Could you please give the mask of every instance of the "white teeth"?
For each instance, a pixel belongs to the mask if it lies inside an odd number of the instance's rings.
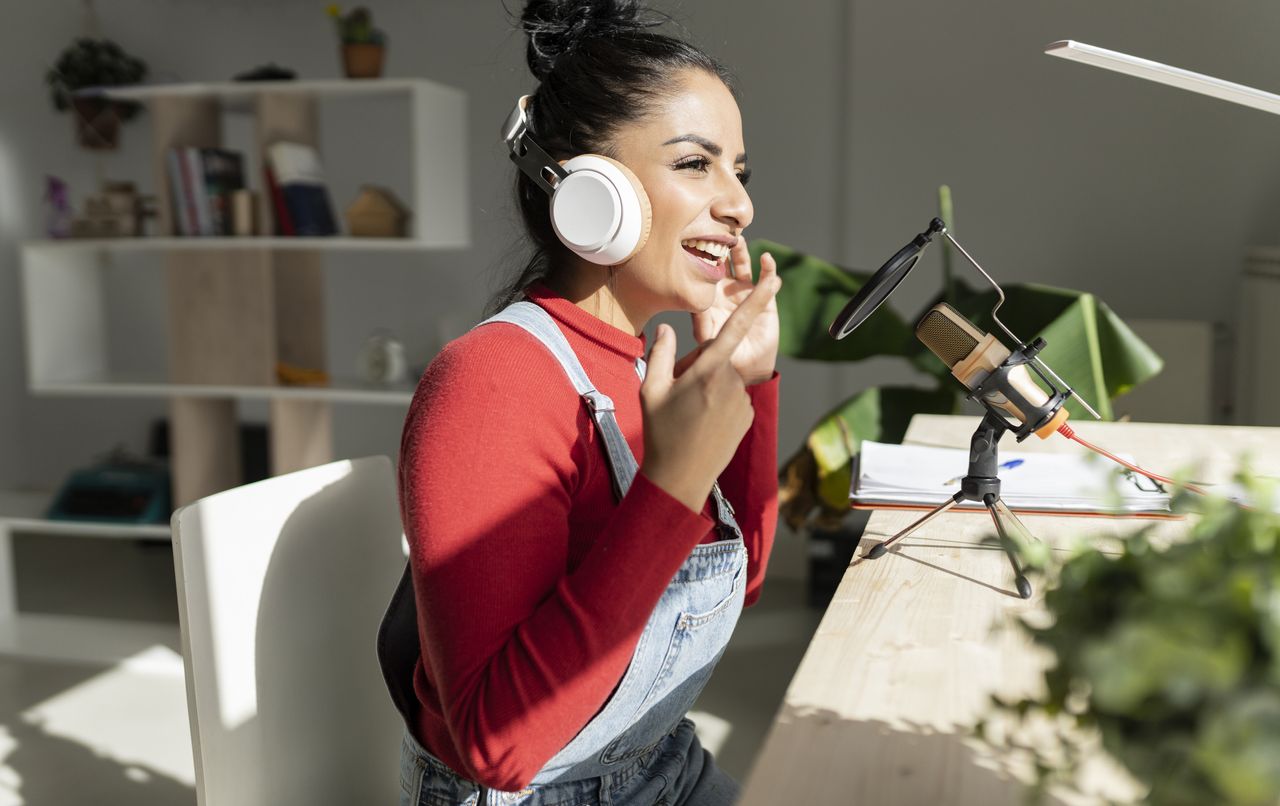
[[[730,247],[724,244],[716,242],[697,239],[692,240],[686,240],[681,242],[683,246],[689,246],[717,257],[715,261],[705,261],[712,265],[718,265],[721,259],[725,258],[730,252]]]

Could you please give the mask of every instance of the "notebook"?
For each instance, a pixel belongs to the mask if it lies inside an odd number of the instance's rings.
[[[1014,451],[999,452],[1001,496],[1008,507],[1016,511],[1062,514],[1171,517],[1169,491],[1162,485],[1093,454],[1051,453],[1021,453]],[[850,501],[853,507],[866,509],[895,508],[930,509],[949,500],[960,488],[960,480],[968,471],[969,450],[922,446],[886,444],[864,440],[860,454],[855,457]],[[956,509],[986,510],[980,502],[964,501]],[[1128,462],[1133,458],[1121,455]]]

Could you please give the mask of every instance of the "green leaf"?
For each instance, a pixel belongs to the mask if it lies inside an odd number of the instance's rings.
[[[838,342],[829,335],[828,328],[840,311],[870,277],[870,273],[851,271],[771,241],[757,240],[749,243],[754,273],[758,275],[759,257],[765,251],[775,258],[783,285],[777,297],[780,325],[779,353],[799,359],[827,361],[856,361],[875,356],[886,355],[906,356],[915,350],[912,330],[885,304],[852,335]]]
[[[965,288],[958,296],[956,307],[980,328],[995,333],[1011,348],[1015,347],[995,321],[995,316],[1020,339],[1029,340],[1039,336],[1048,344],[1040,357],[1061,379],[1089,402],[1106,420],[1114,417],[1110,401],[1160,372],[1164,362],[1109,307],[1091,294],[1047,286],[1029,284],[1004,286],[1006,301],[993,318],[991,311],[998,298],[994,290],[977,293]],[[1066,406],[1073,416],[1089,416],[1074,398]]]
[[[1209,714],[1195,753],[1195,760],[1221,792],[1225,793],[1232,803],[1253,804],[1274,804],[1280,789],[1280,693],[1275,690],[1254,690],[1233,699],[1226,707]]]
[[[957,410],[958,395],[948,388],[931,390],[903,387],[873,387],[855,396],[822,418],[810,435],[806,444],[816,464],[819,496],[823,505],[842,514],[848,510],[853,457],[860,449],[863,440],[896,443],[902,440],[912,416],[917,413],[951,414]]]

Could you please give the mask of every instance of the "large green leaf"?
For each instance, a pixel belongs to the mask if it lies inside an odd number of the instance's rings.
[[[912,330],[889,306],[883,306],[860,327],[856,335],[836,342],[828,333],[828,328],[839,312],[869,278],[869,273],[851,271],[771,241],[757,239],[749,244],[753,268],[757,274],[760,255],[767,251],[776,259],[783,286],[777,297],[780,323],[779,353],[804,360],[838,361],[856,361],[875,356],[905,356],[914,351]]]
[[[872,387],[856,395],[822,418],[809,435],[805,445],[812,456],[819,506],[841,516],[848,510],[852,459],[860,451],[862,440],[896,443],[902,440],[912,417],[918,413],[952,414],[956,411],[959,398],[955,391],[945,387],[933,390],[905,387]]]
[[[1164,363],[1107,305],[1088,293],[1039,285],[1027,284],[1004,287],[1006,301],[997,313],[1000,321],[1022,339],[1043,338],[1047,345],[1039,357],[1107,420],[1113,419],[1111,400],[1157,374]],[[958,297],[955,307],[967,316],[980,328],[995,333],[1012,347],[1003,331],[998,329],[990,311],[997,298],[994,290],[976,294],[965,288]],[[1074,417],[1089,416],[1074,398],[1066,406]]]

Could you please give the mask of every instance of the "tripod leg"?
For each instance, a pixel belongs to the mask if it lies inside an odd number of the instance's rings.
[[[1018,537],[1024,542],[1028,543],[1032,541],[1041,542],[1033,533],[1029,531],[1013,511],[1008,508],[1001,498],[997,497],[994,503],[997,511],[1006,524],[1018,533]]]
[[[876,559],[884,555],[887,551],[889,546],[901,538],[907,536],[933,519],[947,511],[963,500],[962,494],[958,492],[949,500],[933,510],[890,538],[878,544],[864,555],[867,559]]]
[[[984,501],[996,527],[1002,545],[1015,573],[1015,584],[1020,597],[1024,599],[1030,598],[1033,592],[1030,583],[1026,577],[1014,551],[1015,546],[1008,533],[1004,518],[1011,519],[1010,525],[1015,525],[1025,535],[1029,535],[1025,528],[999,498],[991,494],[984,496]]]

